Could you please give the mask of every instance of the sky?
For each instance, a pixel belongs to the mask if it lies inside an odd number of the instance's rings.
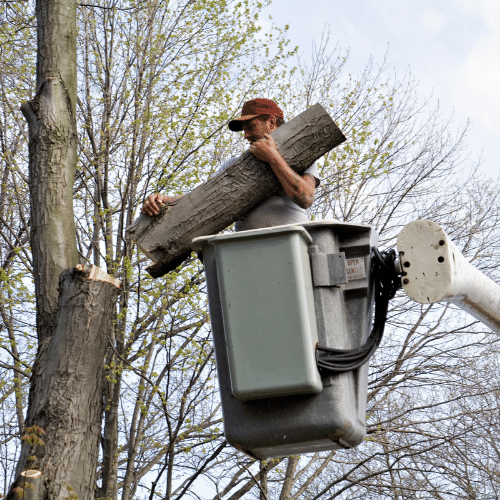
[[[288,36],[293,46],[298,45],[305,58],[311,53],[312,42],[319,44],[324,27],[329,28],[331,49],[338,44],[344,51],[349,49],[349,61],[346,71],[354,75],[360,74],[372,56],[375,64],[381,64],[386,53],[389,66],[401,77],[409,70],[418,82],[417,93],[422,100],[432,95],[433,104],[439,103],[444,117],[453,116],[452,130],[464,126],[470,119],[471,125],[466,141],[469,147],[471,160],[482,158],[480,173],[495,180],[500,178],[500,130],[498,123],[500,116],[500,5],[498,0],[273,0],[272,4],[264,8],[261,14],[266,20],[270,14],[278,26],[290,25]]]

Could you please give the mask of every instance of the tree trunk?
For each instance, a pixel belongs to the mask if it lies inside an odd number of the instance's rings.
[[[73,188],[76,165],[77,130],[76,123],[76,0],[36,0],[38,45],[37,62],[37,91],[33,100],[22,104],[21,109],[29,124],[29,149],[30,229],[37,311],[38,352],[32,375],[27,419],[15,480],[8,494],[8,499],[32,498],[38,500],[74,499],[89,500],[95,497],[95,479],[102,414],[103,361],[113,323],[119,282],[94,266],[87,268],[79,264],[73,208]]]
[[[292,489],[295,481],[295,475],[297,467],[299,460],[299,456],[289,456],[288,459],[288,463],[284,482],[283,483],[282,490],[280,496],[280,500],[290,500],[291,496]]]
[[[22,104],[21,109],[29,124],[29,179],[31,216],[30,223],[37,311],[37,325],[39,345],[52,334],[58,299],[57,287],[60,272],[79,263],[79,258],[77,250],[73,208],[73,189],[76,158],[77,135],[75,114],[76,106],[76,2],[72,0],[36,0],[38,45],[37,64],[37,93],[33,100]]]
[[[102,485],[98,493],[98,498],[104,498],[108,500],[116,500],[117,496],[118,464],[118,442],[119,436],[118,419],[119,417],[118,412],[121,381],[121,374],[116,374],[116,383],[110,382],[104,382],[111,386],[111,393],[104,388],[103,396],[105,408],[104,429],[102,441],[102,451],[103,455],[102,464]]]
[[[268,465],[266,461],[260,461],[260,472],[259,479],[261,488],[259,494],[260,500],[269,500],[268,495]]]
[[[128,235],[155,264],[147,268],[151,276],[155,278],[164,275],[182,263],[191,251],[191,240],[197,236],[215,234],[222,230],[273,194],[281,185],[268,164],[257,159],[249,152],[245,152],[237,161],[221,174],[214,177],[165,209],[156,217],[140,216],[127,230]],[[343,134],[320,104],[316,104],[274,131],[272,135],[282,156],[296,172],[302,173],[315,161],[323,155],[346,140]]]
[[[119,285],[116,280],[94,266],[90,269],[79,265],[62,273],[59,284],[60,294],[54,334],[41,346],[33,375],[33,383],[30,394],[29,411],[21,453],[16,472],[16,479],[7,498],[14,500],[28,496],[34,499],[62,500],[76,497],[80,500],[94,499],[95,477],[102,413],[102,365],[114,319],[114,314]],[[31,478],[31,487],[26,485],[26,477],[35,475],[35,470],[42,473],[36,478]]]

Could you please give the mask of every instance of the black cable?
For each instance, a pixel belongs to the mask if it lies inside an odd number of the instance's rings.
[[[321,371],[333,373],[339,373],[354,370],[360,367],[368,361],[380,344],[383,334],[386,320],[389,302],[401,286],[400,274],[396,271],[395,264],[397,256],[395,249],[381,252],[375,247],[372,252],[372,272],[375,288],[375,311],[373,328],[365,344],[358,348],[346,350],[317,346],[316,351],[317,364]]]

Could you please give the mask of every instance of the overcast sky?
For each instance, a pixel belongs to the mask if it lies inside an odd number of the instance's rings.
[[[371,55],[376,63],[382,63],[384,55],[388,50],[388,63],[402,76],[409,69],[419,83],[418,94],[423,98],[433,94],[447,118],[453,113],[455,127],[466,124],[468,118],[472,123],[467,140],[473,159],[482,156],[484,162],[480,170],[489,177],[500,178],[500,128],[498,124],[500,112],[500,0],[273,0],[272,5],[263,9],[262,17],[271,15],[275,23],[282,26],[290,24],[289,37],[293,46],[297,44],[305,55],[309,55],[312,41],[319,42],[325,26],[329,27],[331,48],[337,44],[350,52],[349,72],[355,75],[364,69]]]

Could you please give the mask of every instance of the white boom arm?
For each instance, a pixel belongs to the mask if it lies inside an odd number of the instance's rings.
[[[451,302],[462,308],[485,324],[495,332],[500,334],[500,286],[471,265],[466,260],[439,225],[429,220],[417,220],[404,227],[398,237],[397,245],[400,256],[403,289],[410,298],[420,303]]]

